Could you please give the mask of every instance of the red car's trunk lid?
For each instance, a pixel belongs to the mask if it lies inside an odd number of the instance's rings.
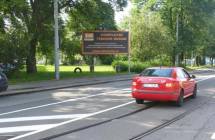
[[[136,82],[141,84],[146,83],[153,83],[162,84],[167,82],[171,80],[171,78],[163,77],[137,77],[136,80]]]

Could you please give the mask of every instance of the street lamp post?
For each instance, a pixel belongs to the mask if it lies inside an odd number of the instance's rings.
[[[129,48],[128,53],[128,71],[130,75],[131,73],[131,21],[129,17],[129,45],[128,50]]]
[[[59,72],[59,35],[58,28],[59,30],[58,23],[58,19],[59,15],[58,10],[58,0],[54,0],[54,18],[55,26],[54,24],[55,36],[55,42],[54,40],[55,44],[55,79],[58,80],[60,79]]]
[[[176,51],[175,62],[175,66],[179,66],[179,57],[178,48],[179,34],[179,22],[178,15],[177,13],[176,22]]]

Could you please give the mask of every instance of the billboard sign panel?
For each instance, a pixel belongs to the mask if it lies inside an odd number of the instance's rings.
[[[128,32],[120,31],[97,31],[93,32],[84,32],[82,35],[83,44],[82,49],[82,53],[85,54],[91,55],[110,54],[127,54],[129,51],[129,34]]]

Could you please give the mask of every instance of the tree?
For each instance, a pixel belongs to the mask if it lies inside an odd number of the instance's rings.
[[[14,1],[10,0],[1,0],[0,5],[1,16],[0,17],[0,25],[1,30],[5,30],[3,28],[5,20],[10,22],[11,26],[10,28],[19,26],[23,28],[23,33],[25,37],[24,41],[27,42],[25,47],[27,51],[26,62],[26,71],[29,73],[33,73],[37,71],[36,64],[36,56],[37,50],[42,52],[42,53],[47,55],[50,50],[47,46],[51,47],[53,43],[50,42],[54,39],[51,36],[51,32],[53,32],[53,0],[18,0]],[[84,9],[88,12],[91,13],[92,8],[88,7],[90,5],[83,5],[83,3],[95,3],[95,7],[104,8],[98,4],[106,5],[99,0],[59,0],[59,11],[64,10],[62,11],[67,12]],[[121,7],[126,4],[126,0],[121,1],[117,0],[110,0],[109,2],[117,7]],[[111,11],[114,8],[109,7]],[[106,13],[98,13],[103,15]],[[92,14],[87,16],[93,16]],[[101,11],[103,9],[98,9]],[[2,19],[2,15],[4,16]]]
[[[207,41],[207,46],[205,48],[206,52],[205,52],[208,57],[210,58],[211,63],[212,67],[214,65],[215,55],[215,25],[214,27],[215,23],[215,12],[213,15],[213,18],[211,18],[209,24],[208,22],[209,26],[208,31],[208,35],[206,41],[207,39],[206,43]]]
[[[137,60],[143,62],[151,62],[155,60],[155,59],[159,59],[161,63],[161,61],[165,58],[170,55],[172,48],[172,42],[171,37],[170,39],[168,35],[167,29],[162,23],[160,14],[156,11],[151,9],[150,3],[146,2],[143,6],[139,5],[138,5],[133,9],[130,17],[126,21],[128,26],[122,25],[127,29],[129,25],[128,20],[130,20],[131,38],[131,48],[132,52],[131,52],[133,60]]]
[[[70,62],[74,61],[75,54],[76,55],[81,53],[81,47],[80,49],[81,43],[81,36],[82,32],[87,31],[91,31],[103,29],[108,30],[116,30],[116,25],[114,19],[114,11],[111,4],[110,3],[106,3],[100,0],[93,0],[89,1],[83,1],[78,4],[77,4],[75,9],[71,9],[69,13],[69,20],[66,26],[66,28],[64,38],[64,44],[62,45],[62,49],[67,58]],[[89,59],[93,59],[90,57],[85,57],[86,62],[90,62],[87,64],[91,64],[91,60],[86,60]],[[100,57],[101,59],[105,59],[105,57]]]
[[[162,7],[160,11],[162,16],[163,22],[168,28],[171,35],[174,40],[176,40],[175,36],[176,30],[176,20],[177,14],[179,17],[179,41],[172,54],[173,54],[173,63],[176,52],[180,54],[182,59],[186,56],[183,56],[188,53],[198,49],[199,51],[198,47],[205,46],[206,46],[205,42],[208,32],[207,33],[208,27],[208,22],[211,18],[207,18],[211,16],[214,10],[215,5],[214,1],[209,0],[192,0],[188,1],[178,0],[163,0],[161,8]]]
[[[10,2],[12,1],[8,1],[2,0],[4,1],[0,1],[0,51],[0,63],[2,63],[6,66],[13,67],[13,70],[18,70],[22,66],[25,59],[26,53],[26,45],[27,45],[25,40],[28,40],[28,36],[24,27],[24,23],[20,22],[19,18],[20,20],[21,15],[18,13],[25,8],[23,8],[24,3],[20,1]]]

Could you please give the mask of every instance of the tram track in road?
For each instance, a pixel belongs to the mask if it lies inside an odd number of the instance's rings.
[[[112,118],[107,120],[96,123],[82,127],[75,129],[63,132],[63,133],[58,134],[54,135],[44,138],[40,139],[41,140],[49,140],[53,139],[66,135],[81,131],[95,127],[100,126],[98,125],[103,125],[107,123],[109,123],[113,121],[125,118],[136,114],[151,108],[155,107],[161,103],[157,102],[147,102],[145,107],[128,113]],[[197,109],[201,108],[203,105],[207,103],[208,102],[205,102],[200,105],[196,106],[181,114],[180,114],[172,119],[169,120],[149,130],[139,134],[129,139],[130,140],[139,140],[163,128],[172,124],[173,123],[178,121],[182,119],[187,115],[188,115]]]
[[[63,132],[63,133],[58,134],[54,135],[44,138],[40,139],[43,140],[48,140],[60,137],[65,135],[70,134],[84,130],[94,127],[108,123],[113,121],[116,120],[124,118],[138,113],[151,108],[155,106],[156,106],[157,103],[153,102],[149,102],[149,103],[144,105],[147,105],[143,108],[127,113],[113,118],[103,121],[89,125],[75,129]]]
[[[189,110],[181,114],[180,114],[172,119],[169,120],[155,127],[144,132],[132,137],[133,138],[128,139],[131,140],[140,140],[147,136],[156,132],[162,129],[163,128],[164,128],[182,119],[186,116],[193,112],[194,111],[200,108],[205,104],[207,104],[205,103],[203,104],[202,104],[196,107],[192,108]]]

